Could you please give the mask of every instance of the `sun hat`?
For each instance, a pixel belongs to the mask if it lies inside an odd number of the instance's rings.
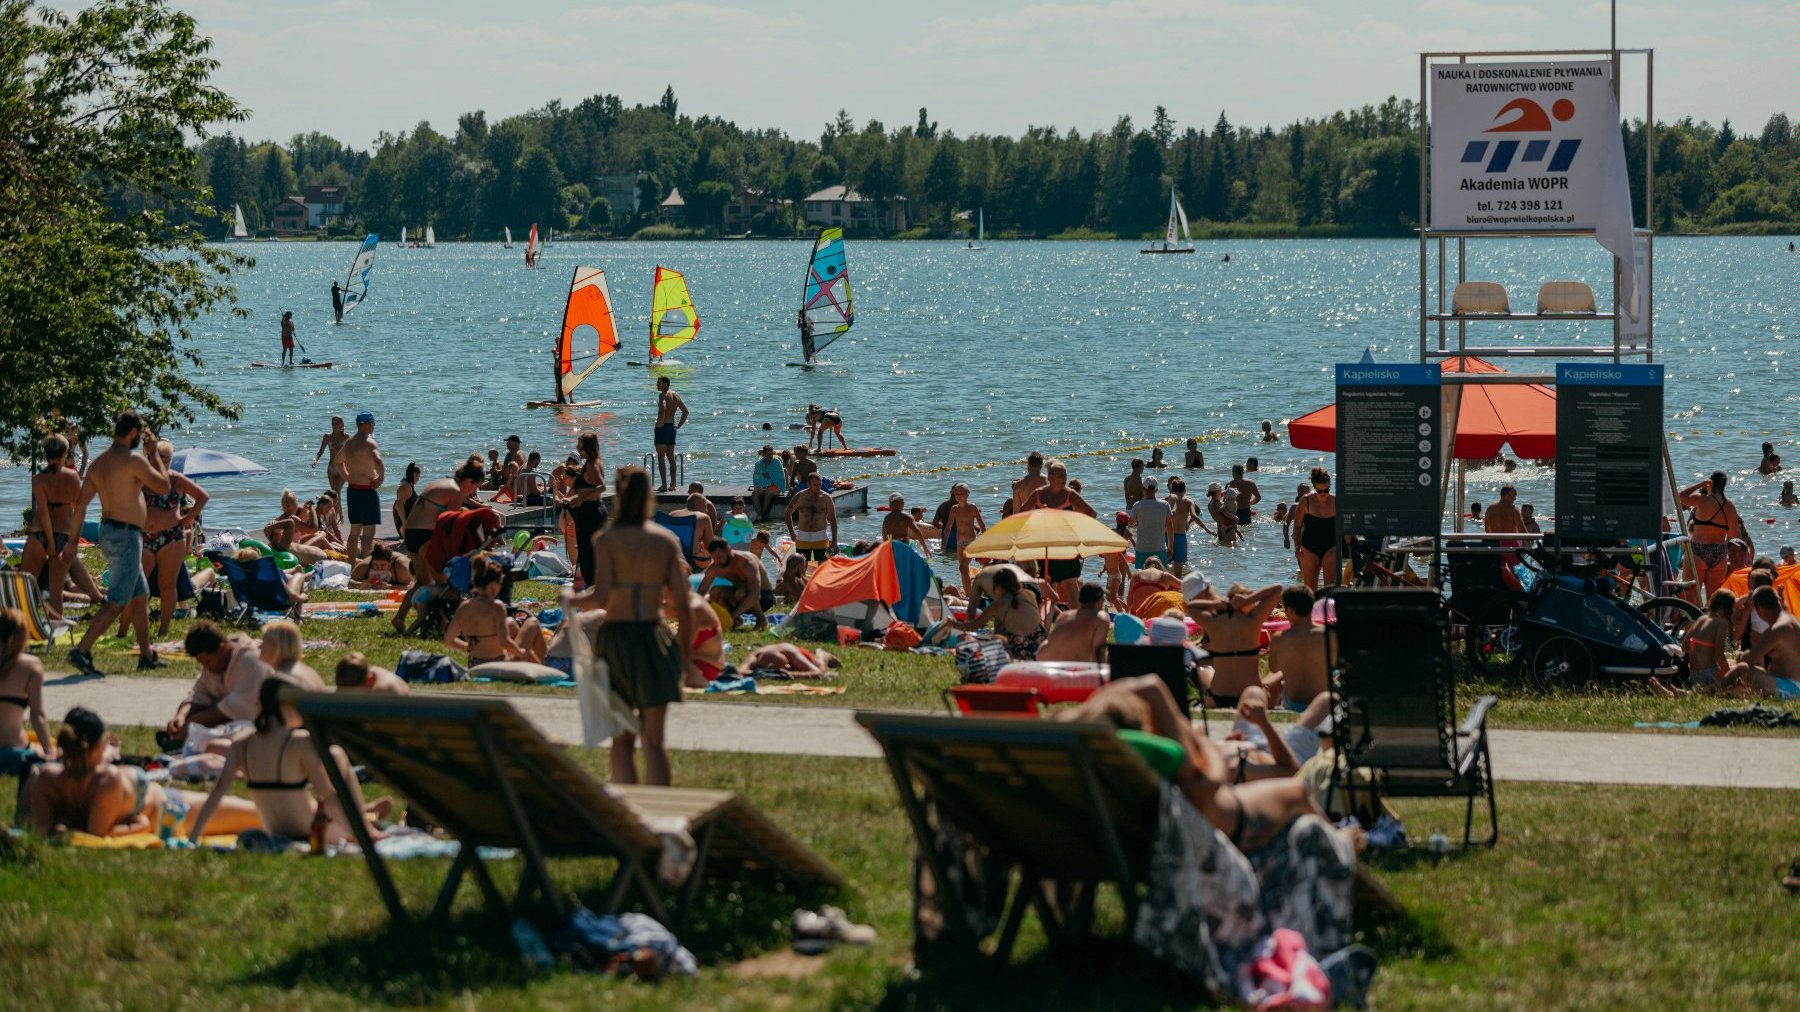
[[[1214,482],[1209,485],[1207,491],[1208,495],[1216,494],[1221,492],[1224,490],[1224,486],[1218,482]]]

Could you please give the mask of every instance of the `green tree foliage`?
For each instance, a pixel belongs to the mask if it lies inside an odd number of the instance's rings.
[[[10,378],[0,405],[0,450],[15,460],[30,458],[41,433],[72,420],[89,433],[110,433],[114,413],[135,406],[158,428],[192,421],[199,411],[235,418],[236,408],[190,378],[201,360],[191,341],[190,326],[200,315],[237,308],[230,274],[252,262],[224,248],[206,245],[201,224],[215,220],[209,191],[199,183],[215,174],[241,189],[255,186],[240,144],[230,143],[230,168],[202,175],[198,152],[185,143],[192,136],[211,144],[215,125],[243,118],[241,107],[208,82],[216,66],[192,18],[156,0],[100,0],[73,14],[38,7],[29,0],[0,0],[0,262],[0,374]]]

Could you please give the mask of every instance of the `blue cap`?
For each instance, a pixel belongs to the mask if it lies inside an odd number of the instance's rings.
[[[375,417],[373,413],[368,411],[361,411],[356,416],[355,421],[358,425],[375,423]]]

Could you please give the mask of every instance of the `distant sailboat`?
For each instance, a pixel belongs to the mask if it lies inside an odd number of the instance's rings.
[[[1148,254],[1191,254],[1195,252],[1189,232],[1188,220],[1172,185],[1171,187],[1171,201],[1164,242],[1161,247],[1152,246],[1139,251]]]
[[[433,226],[429,224],[425,228],[424,248],[435,248],[435,235]]]
[[[978,209],[978,233],[976,239],[970,242],[966,248],[973,251],[980,251],[984,250],[985,230],[984,209]]]
[[[841,228],[823,229],[816,240],[807,266],[799,315],[804,362],[810,365],[822,351],[852,327],[854,316],[845,247]]]
[[[503,248],[510,249],[514,247],[513,239],[510,232],[510,228],[503,226],[504,238]]]
[[[408,229],[403,225],[399,241],[399,248],[407,248],[408,244]]]
[[[658,265],[655,270],[649,331],[650,365],[657,365],[666,355],[696,338],[701,324],[684,276],[680,272]]]
[[[600,401],[574,401],[572,396],[577,387],[617,351],[619,343],[605,274],[601,269],[577,266],[574,270],[561,328],[553,348],[555,400],[527,402],[527,407],[587,407],[598,405]],[[595,349],[591,354],[585,350],[590,346]]]
[[[242,241],[250,238],[243,213],[240,205],[234,203],[234,223],[230,239]]]
[[[343,317],[347,318],[354,308],[366,300],[370,286],[370,279],[375,252],[379,242],[377,234],[368,234],[361,244],[349,270],[342,294]]]

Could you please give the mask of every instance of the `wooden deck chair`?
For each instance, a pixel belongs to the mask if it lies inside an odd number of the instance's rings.
[[[957,881],[927,813],[927,806],[992,851],[1005,864],[1007,880],[1018,876],[999,927],[993,958],[1006,962],[1029,907],[1053,941],[1073,941],[1085,935],[1092,924],[1095,891],[1104,882],[1117,885],[1127,909],[1127,923],[1134,923],[1157,820],[1160,780],[1106,723],[858,712],[855,718],[881,746],[923,859],[929,864],[936,884]],[[946,930],[958,946],[977,954],[986,937],[974,937],[961,902],[950,888],[939,888]]]
[[[1358,810],[1357,791],[1373,790],[1379,797],[1456,797],[1467,799],[1463,847],[1469,846],[1476,802],[1485,797],[1490,817],[1490,833],[1483,842],[1491,847],[1498,839],[1498,823],[1486,718],[1497,697],[1486,695],[1476,702],[1459,726],[1455,721],[1455,683],[1446,640],[1449,625],[1444,603],[1436,588],[1373,588],[1340,589],[1331,595],[1338,619],[1326,629],[1327,662],[1332,674],[1334,712],[1339,713],[1335,766],[1325,808],[1333,811],[1332,794],[1345,790],[1348,811]]]
[[[32,574],[18,570],[0,570],[0,607],[18,609],[27,619],[26,635],[28,646],[53,643],[59,634],[67,632],[72,644],[74,640],[72,631],[78,623],[67,619],[54,619],[50,617],[47,600]]]
[[[1505,315],[1511,312],[1509,300],[1505,288],[1496,282],[1482,281],[1465,281],[1458,284],[1454,290],[1452,301],[1452,313],[1456,315]]]
[[[1593,315],[1597,313],[1594,293],[1588,284],[1577,281],[1549,281],[1539,287],[1537,311],[1540,315],[1555,314],[1574,314]]]
[[[554,885],[547,862],[552,857],[611,857],[619,867],[604,892],[600,913],[613,913],[635,895],[655,918],[672,927],[680,923],[708,872],[724,870],[775,874],[798,886],[841,886],[844,882],[832,867],[739,796],[727,791],[605,785],[588,774],[504,700],[485,698],[400,697],[371,694],[296,693],[293,698],[322,755],[334,744],[462,844],[437,897],[431,918],[441,918],[449,910],[464,874],[472,872],[491,909],[523,910],[537,898],[562,922],[569,916],[567,901]],[[662,845],[651,820],[671,817],[684,822],[698,849],[693,869],[676,895],[676,917],[671,921],[652,878]],[[501,895],[477,852],[484,847],[513,848],[522,854],[526,867],[510,905]],[[359,819],[352,825],[372,877],[394,921],[404,923],[408,916],[383,860]],[[336,764],[325,762],[335,790],[346,791]]]

